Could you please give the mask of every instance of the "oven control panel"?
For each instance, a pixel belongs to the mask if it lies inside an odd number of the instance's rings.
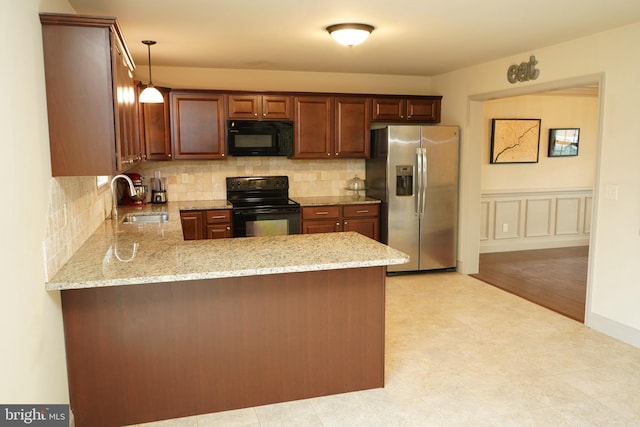
[[[243,191],[266,190],[288,190],[288,176],[258,176],[254,177],[227,177],[226,180],[227,191]]]

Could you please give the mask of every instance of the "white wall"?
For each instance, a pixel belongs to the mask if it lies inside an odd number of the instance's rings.
[[[0,173],[3,201],[0,217],[1,236],[3,241],[0,259],[0,335],[2,337],[0,403],[68,403],[65,356],[59,293],[45,292],[45,266],[42,247],[46,229],[51,169],[50,165],[41,33],[38,13],[41,7],[51,11],[73,12],[66,1],[14,0],[0,2],[0,37],[4,61],[0,71],[0,80],[4,82],[3,95],[0,99],[0,127],[2,131],[3,163]]]
[[[594,203],[586,319],[587,325],[640,347],[640,323],[638,273],[635,269],[640,258],[640,168],[636,165],[640,155],[637,102],[640,97],[640,85],[636,82],[640,71],[640,23],[631,25],[572,41],[434,77],[432,81],[434,89],[444,95],[443,120],[462,125],[461,224],[460,264],[467,273],[476,272],[479,234],[481,169],[483,138],[483,125],[482,100],[595,82],[601,84],[601,118],[599,164],[595,182]],[[535,55],[539,63],[540,75],[538,80],[512,85],[506,80],[506,71],[510,65],[527,61],[530,55]],[[605,197],[606,186],[617,186],[619,196],[616,200]]]

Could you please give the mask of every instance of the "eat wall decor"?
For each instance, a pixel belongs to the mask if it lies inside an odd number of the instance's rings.
[[[534,67],[538,64],[538,62],[533,54],[530,58],[529,62],[524,62],[518,65],[518,64],[511,65],[508,69],[507,74],[507,78],[510,83],[513,84],[530,80],[534,80],[538,78],[540,71]]]

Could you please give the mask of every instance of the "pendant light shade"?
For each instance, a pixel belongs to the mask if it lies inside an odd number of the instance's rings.
[[[364,42],[369,36],[374,29],[374,27],[368,24],[352,23],[345,23],[341,24],[337,24],[331,25],[326,28],[327,32],[339,43],[345,46],[349,46],[349,47],[358,45]]]
[[[163,103],[164,99],[160,91],[153,86],[151,75],[151,65],[150,46],[156,44],[156,41],[147,40],[143,40],[142,43],[148,46],[148,57],[149,79],[149,83],[145,89],[140,93],[139,98],[139,103]]]

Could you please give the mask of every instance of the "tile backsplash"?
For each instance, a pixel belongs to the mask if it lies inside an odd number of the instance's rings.
[[[365,179],[365,161],[360,159],[348,160],[294,160],[272,157],[236,157],[221,161],[189,161],[145,162],[131,171],[144,175],[147,186],[156,169],[161,171],[162,176],[167,178],[167,193],[169,201],[226,199],[225,177],[230,176],[273,175],[288,175],[290,183],[290,197],[342,196],[352,194],[345,189],[347,180],[357,175]],[[43,243],[47,280],[57,273],[62,267],[111,213],[111,198],[109,185],[96,189],[96,177],[60,177],[51,179],[50,184],[46,234]]]
[[[347,180],[357,175],[365,179],[365,161],[360,159],[348,160],[343,159],[333,160],[294,160],[276,157],[236,157],[221,161],[190,161],[144,162],[134,170],[144,176],[144,181],[148,186],[155,170],[161,171],[162,176],[167,178],[167,193],[169,201],[178,201],[226,199],[225,177],[232,176],[285,175],[289,177],[290,197],[315,196],[334,196],[351,195],[345,188]]]
[[[91,235],[102,222],[110,215],[111,203],[110,192],[107,186],[97,190],[96,183],[96,177],[59,177],[50,179],[46,232],[43,243],[43,248],[47,280],[57,273],[60,269]]]

